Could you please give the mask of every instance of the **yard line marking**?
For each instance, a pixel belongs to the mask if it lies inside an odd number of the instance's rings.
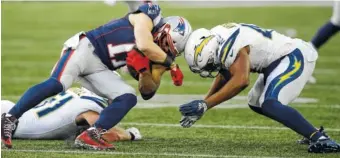
[[[154,97],[149,100],[145,101],[139,95],[138,98],[138,102],[137,107],[158,107],[171,106],[183,104],[183,103],[192,101],[193,100],[199,100],[203,98],[205,94],[156,94]],[[235,107],[247,105],[248,96],[236,96],[233,98],[223,103],[216,107],[230,107],[233,103],[234,107]],[[318,99],[312,98],[306,98],[302,97],[294,100],[293,103],[299,103],[303,104],[310,103],[318,103]],[[2,98],[11,99],[17,99],[21,96],[15,96],[8,95],[10,96],[2,96]]]
[[[250,126],[232,125],[212,125],[200,124],[196,124],[191,127],[192,128],[211,128],[230,129],[248,129],[267,130],[290,130],[289,128],[283,127],[264,126]],[[145,126],[149,126],[166,127],[182,127],[178,124],[171,124],[153,123],[147,123],[129,122],[124,122],[119,124],[126,125]],[[340,132],[340,129],[336,128],[327,128],[326,131],[331,131]]]
[[[150,102],[140,103],[139,101],[135,107],[135,108],[144,109],[160,108],[173,107],[180,107],[178,106],[182,104],[187,102],[176,103],[178,104],[171,103],[167,104],[161,103],[156,103]],[[248,104],[246,103],[223,103],[219,105],[214,107],[214,109],[236,109],[249,108]],[[340,109],[340,105],[336,104],[332,105],[327,105],[309,104],[301,104],[297,105],[289,105],[289,106],[297,108],[323,108],[336,109]]]
[[[58,150],[29,150],[11,149],[2,149],[2,151],[18,152],[22,152],[41,153],[53,153],[72,154],[94,154],[113,155],[134,155],[157,156],[166,156],[189,157],[200,157],[219,158],[283,158],[281,157],[276,157],[268,156],[270,157],[264,156],[259,156],[233,155],[221,155],[201,154],[186,154],[170,153],[164,152],[166,153],[159,153],[139,152],[120,152],[100,151],[84,151]]]
[[[194,100],[201,100],[206,95],[204,94],[156,94],[154,97],[149,100],[146,101],[139,97],[138,100],[139,103],[150,104],[156,103],[160,104],[161,103],[166,105],[169,104],[180,104],[184,102],[188,102]],[[248,96],[235,96],[230,100],[221,104],[222,105],[226,104],[227,105],[234,101],[243,101],[238,103],[246,103],[247,105],[248,100]],[[305,98],[301,97],[294,100],[293,103],[318,103],[319,100],[315,98]]]

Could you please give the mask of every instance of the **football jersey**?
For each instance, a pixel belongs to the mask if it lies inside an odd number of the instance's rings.
[[[131,51],[135,44],[134,29],[130,22],[128,18],[131,13],[128,13],[125,17],[118,19],[113,20],[95,29],[86,32],[86,35],[93,45],[95,49],[95,52],[104,64],[111,70],[115,70],[121,67],[126,65],[127,52]],[[152,20],[154,28],[150,33],[154,34],[162,24],[161,10],[159,6],[151,3],[146,3],[141,5],[136,12],[141,12],[147,15]]]
[[[66,91],[44,101],[35,107],[26,112],[19,118],[19,122],[14,134],[14,138],[33,139],[63,139],[67,138],[73,134],[75,134],[77,130],[77,126],[75,121],[77,116],[87,111],[94,111],[100,113],[103,109],[105,105],[105,101],[99,97],[94,96],[85,94],[80,96],[71,91]]]
[[[218,58],[223,65],[224,70],[229,68],[235,60],[240,49],[246,46],[250,47],[249,57],[250,59],[250,67],[253,72],[260,72],[269,65],[276,60],[290,53],[294,48],[295,50],[293,39],[277,32],[272,30],[263,29],[257,26],[252,24],[234,23],[229,23],[227,24],[219,25],[211,29],[212,33],[215,35],[217,35],[220,40],[218,52]]]

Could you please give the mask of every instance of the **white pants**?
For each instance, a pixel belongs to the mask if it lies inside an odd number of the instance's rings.
[[[258,78],[253,87],[248,94],[248,104],[252,106],[261,107],[263,103],[266,99],[276,99],[284,105],[288,104],[298,97],[305,85],[308,79],[312,74],[314,70],[316,60],[318,56],[317,51],[310,44],[300,40],[295,40],[297,46],[295,50],[282,59],[278,65],[268,74],[260,74]]]
[[[123,81],[119,75],[115,72],[110,70],[103,64],[99,58],[94,52],[94,48],[90,41],[86,37],[80,38],[80,36],[84,33],[80,32],[75,35],[65,42],[61,57],[54,67],[51,76],[61,82],[65,90],[71,87],[74,82],[80,81],[81,85],[86,88],[96,93],[101,96],[112,100],[121,95],[128,93],[135,94],[135,90],[129,85]]]
[[[333,13],[331,18],[331,22],[335,25],[340,26],[340,1],[335,1],[333,7]]]

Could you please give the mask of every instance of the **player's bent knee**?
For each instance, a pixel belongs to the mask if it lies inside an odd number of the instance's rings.
[[[126,85],[127,86],[121,87],[120,86],[119,91],[115,90],[105,94],[103,95],[106,95],[109,99],[113,100],[118,97],[125,94],[131,94],[135,96],[136,96],[136,93],[134,89],[130,86]]]

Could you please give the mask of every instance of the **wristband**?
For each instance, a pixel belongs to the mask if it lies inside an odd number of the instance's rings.
[[[168,68],[170,67],[173,62],[173,60],[168,54],[166,58],[163,62],[164,63],[157,63]]]

